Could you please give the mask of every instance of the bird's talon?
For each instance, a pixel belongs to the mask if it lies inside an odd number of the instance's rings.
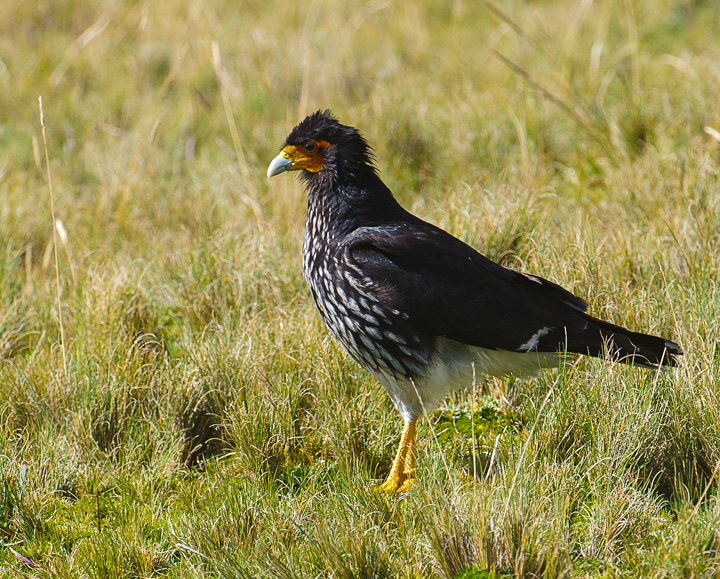
[[[389,476],[388,479],[378,488],[388,494],[397,494],[405,492],[414,482],[414,478],[412,478],[412,473],[403,473],[397,477]]]
[[[380,485],[379,489],[388,494],[392,494],[392,493],[396,492],[399,487],[396,481],[389,479]]]
[[[407,478],[402,485],[398,488],[396,492],[399,494],[406,492],[409,488],[415,484],[415,479],[413,478]]]

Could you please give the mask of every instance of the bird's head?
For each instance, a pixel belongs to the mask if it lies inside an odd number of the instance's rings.
[[[308,116],[293,129],[287,138],[280,152],[271,162],[267,171],[268,178],[286,171],[303,170],[302,176],[307,180],[312,180],[316,177],[327,178],[340,182],[361,178],[366,174],[375,174],[374,157],[371,149],[364,138],[356,128],[340,124],[329,110],[315,112]]]

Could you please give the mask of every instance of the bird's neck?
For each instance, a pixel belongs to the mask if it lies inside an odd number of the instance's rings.
[[[353,224],[357,226],[369,226],[391,221],[406,212],[397,202],[389,189],[375,172],[369,169],[365,172],[353,174],[350,182],[346,182],[336,174],[317,174],[305,179],[308,196],[308,215],[315,211],[323,212],[328,218],[325,225],[329,228],[337,226],[343,230]]]
[[[312,187],[308,187],[306,233],[306,237],[328,245],[352,232],[358,225],[358,217],[351,204],[347,199],[352,196],[353,192],[339,187],[330,189],[323,187]]]
[[[397,202],[379,177],[374,173],[352,185],[325,179],[306,179],[308,206],[305,237],[305,251],[320,258],[322,253],[330,252],[348,235],[359,227],[369,227],[387,224],[395,221],[407,213]]]

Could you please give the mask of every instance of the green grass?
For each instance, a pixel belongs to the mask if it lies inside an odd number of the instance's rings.
[[[131,2],[4,0],[0,5],[0,577],[342,578],[708,578],[720,576],[720,347],[720,145],[705,128],[720,130],[720,11],[714,0],[599,2],[313,2],[221,1]],[[394,456],[402,423],[381,388],[331,340],[314,309],[299,268],[305,204],[300,185],[288,177],[266,182],[265,169],[295,122],[317,108],[332,108],[343,122],[359,126],[375,147],[383,177],[405,206],[510,266],[547,277],[587,298],[595,315],[677,340],[686,352],[679,369],[657,374],[588,359],[525,381],[480,380],[421,422],[417,483],[401,498],[376,491]],[[56,214],[68,235],[57,247],[61,296],[57,295],[50,201],[37,101],[43,97]]]

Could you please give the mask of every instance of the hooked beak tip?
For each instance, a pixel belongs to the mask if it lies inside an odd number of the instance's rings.
[[[268,180],[272,177],[286,171],[290,170],[293,166],[293,162],[282,153],[280,153],[273,159],[268,167],[267,172],[267,176]]]

